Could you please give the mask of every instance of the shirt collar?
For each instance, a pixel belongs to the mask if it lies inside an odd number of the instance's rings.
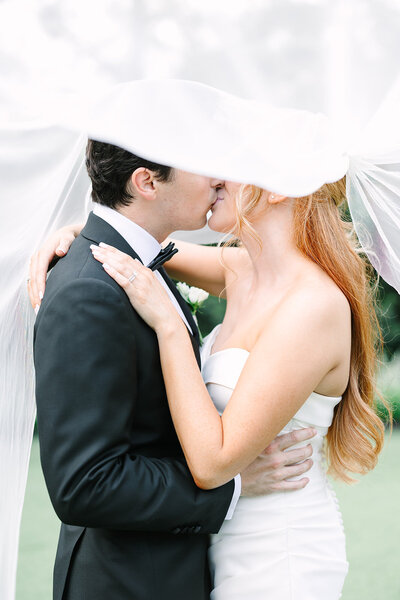
[[[144,229],[120,213],[116,210],[98,203],[94,203],[93,213],[104,220],[110,225],[121,235],[140,257],[144,265],[149,264],[157,255],[161,251],[161,246],[157,240],[149,233]]]

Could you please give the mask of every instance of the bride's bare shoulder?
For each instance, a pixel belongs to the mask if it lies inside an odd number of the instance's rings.
[[[345,295],[338,285],[324,272],[317,268],[315,269],[310,269],[287,296],[286,300],[282,305],[282,311],[295,310],[300,318],[302,316],[312,318],[313,315],[325,320],[331,324],[335,323],[339,323],[345,326],[349,321],[351,317],[351,311],[349,303]]]

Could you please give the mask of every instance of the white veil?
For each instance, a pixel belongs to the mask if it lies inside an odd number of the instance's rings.
[[[33,251],[55,227],[84,220],[87,210],[85,201],[90,184],[81,158],[85,140],[78,134],[39,124],[35,126],[23,125],[2,130],[0,141],[0,172],[1,190],[7,190],[7,196],[3,195],[0,206],[0,404],[0,597],[4,600],[14,599],[19,531],[35,415],[32,345],[34,313],[28,299],[26,282],[29,258]]]
[[[68,101],[67,105],[58,104],[56,117],[64,126],[76,131],[84,131],[88,137],[116,144],[156,162],[210,176],[251,184],[292,197],[301,197],[316,191],[323,183],[336,181],[346,174],[347,196],[354,225],[362,247],[381,276],[400,293],[400,81],[399,77],[363,130],[350,143],[351,135],[344,137],[342,125],[322,114],[304,110],[277,107],[264,103],[246,100],[200,83],[181,80],[152,80],[127,82],[114,87],[98,97]]]
[[[175,80],[129,82],[116,86],[96,98],[57,104],[57,120],[64,128],[47,125],[14,128],[4,131],[0,144],[0,177],[8,198],[0,204],[0,361],[1,368],[0,391],[0,526],[1,541],[0,562],[0,595],[3,600],[14,598],[18,534],[24,494],[35,411],[33,389],[32,330],[34,315],[27,298],[26,283],[29,257],[49,232],[67,223],[83,221],[88,211],[89,181],[84,167],[83,154],[86,136],[116,144],[154,161],[198,173],[256,185],[293,197],[310,194],[326,182],[338,180],[346,174],[349,204],[356,229],[364,249],[383,278],[400,291],[400,124],[399,120],[400,86],[397,82],[365,131],[364,138],[357,141],[350,152],[338,135],[339,128],[321,113],[279,108],[241,99],[199,83]],[[53,110],[47,109],[47,119]]]
[[[398,78],[365,128],[349,150],[350,162],[347,174],[347,193],[352,220],[360,242],[369,259],[382,278],[400,293],[400,78]]]

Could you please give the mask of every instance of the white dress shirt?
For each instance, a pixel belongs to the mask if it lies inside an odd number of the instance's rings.
[[[114,228],[127,242],[138,255],[145,266],[155,258],[161,249],[160,243],[149,233],[144,229],[117,211],[106,206],[94,203],[93,213],[97,216],[101,218]],[[191,333],[193,333],[191,328],[178,302],[172,292],[167,285],[160,273],[156,269],[155,275],[167,292],[174,306],[185,323]],[[241,478],[238,474],[234,480],[235,487],[233,496],[225,519],[229,521],[232,517],[241,493]]]

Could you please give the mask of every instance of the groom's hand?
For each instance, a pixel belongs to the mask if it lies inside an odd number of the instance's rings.
[[[257,496],[277,492],[298,490],[304,488],[310,480],[306,477],[293,481],[288,479],[301,476],[311,468],[313,462],[310,458],[313,451],[310,443],[299,448],[291,448],[295,445],[313,438],[317,432],[312,427],[293,431],[276,437],[260,456],[241,473],[242,485],[241,496]]]

